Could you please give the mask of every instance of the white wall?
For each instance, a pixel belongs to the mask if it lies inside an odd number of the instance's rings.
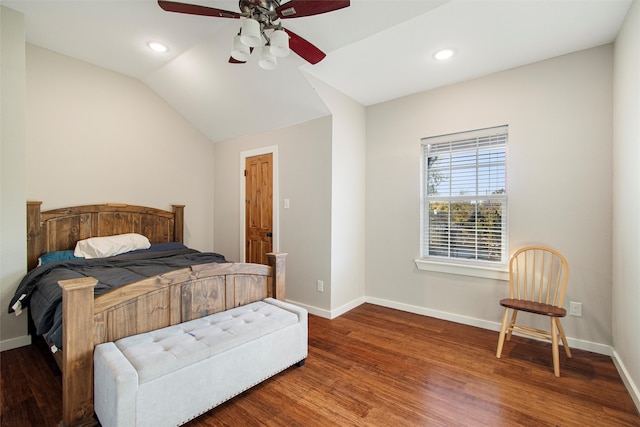
[[[640,343],[638,329],[640,320],[640,216],[640,137],[640,1],[634,1],[615,44],[614,69],[614,133],[613,168],[613,331],[614,359],[621,371],[637,407],[640,408]]]
[[[26,335],[27,327],[26,316],[18,317],[8,314],[6,309],[21,278],[26,272],[26,246],[25,167],[25,51],[24,16],[0,5],[0,235],[0,351],[29,344],[30,340]]]
[[[135,204],[170,210],[172,204],[185,204],[185,242],[192,248],[211,251],[213,244],[213,197],[212,184],[213,144],[151,90],[138,80],[32,45],[27,45],[27,149],[26,153],[27,199],[43,201],[43,210],[67,206],[109,202]]]
[[[314,312],[323,315],[331,308],[330,292],[316,292],[316,279],[329,283],[331,276],[331,153],[332,119],[328,116],[297,125],[243,138],[215,143],[215,222],[214,231],[215,239],[214,250],[225,255],[229,260],[238,261],[243,247],[240,243],[240,208],[241,204],[240,185],[241,176],[240,159],[242,152],[277,145],[279,169],[279,250],[289,254],[286,263],[287,299],[309,307]],[[283,209],[283,199],[290,199],[290,209]]]
[[[325,283],[325,291],[331,291],[331,319],[362,303],[365,293],[365,222],[366,146],[366,111],[365,107],[310,75],[307,77],[318,94],[330,109],[333,117],[331,169],[332,173],[331,252],[331,283]]]
[[[507,282],[448,274],[417,271],[413,261],[420,255],[420,138],[505,124],[509,125],[509,238],[510,252],[527,243],[538,243],[553,247],[564,253],[570,263],[571,273],[566,300],[583,302],[583,317],[567,317],[563,324],[574,345],[599,350],[611,344],[611,282],[612,70],[612,49],[610,45],[575,53],[370,107],[367,112],[367,241],[366,270],[368,299],[381,304],[496,329],[502,311],[497,302],[507,291]]]

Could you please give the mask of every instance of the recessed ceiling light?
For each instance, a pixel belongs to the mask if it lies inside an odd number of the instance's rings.
[[[434,58],[438,60],[446,60],[452,57],[455,53],[456,52],[452,49],[442,49],[434,54]]]
[[[157,42],[149,42],[147,43],[148,47],[157,52],[163,53],[168,51],[169,50],[167,46],[161,43]]]

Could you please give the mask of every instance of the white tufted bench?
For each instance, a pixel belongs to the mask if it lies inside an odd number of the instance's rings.
[[[96,346],[94,356],[94,399],[95,413],[103,427],[162,426],[174,426],[181,425],[279,372],[297,363],[302,366],[307,355],[307,310],[278,300],[267,299],[180,324]]]

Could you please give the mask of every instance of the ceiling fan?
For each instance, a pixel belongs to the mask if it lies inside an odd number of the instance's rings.
[[[238,19],[242,19],[241,31],[234,37],[230,63],[245,63],[248,59],[254,48],[261,47],[261,55],[259,64],[262,68],[269,69],[275,68],[277,64],[276,57],[288,56],[290,49],[311,64],[315,64],[321,61],[327,55],[307,40],[287,29],[283,28],[279,20],[321,14],[344,8],[350,6],[350,0],[290,0],[283,3],[279,0],[239,0],[239,13],[200,5],[188,4],[163,0],[158,0],[159,5],[164,11],[204,16]]]

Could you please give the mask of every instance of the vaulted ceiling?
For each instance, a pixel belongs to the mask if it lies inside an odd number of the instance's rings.
[[[350,7],[322,15],[282,20],[283,26],[308,40],[328,54],[324,60],[312,66],[295,54],[279,59],[278,69],[267,71],[259,68],[254,54],[246,64],[228,63],[232,38],[239,30],[239,20],[163,12],[155,0],[0,0],[0,4],[24,14],[27,42],[139,79],[156,92],[214,142],[286,126],[324,116],[330,113],[304,76],[309,73],[366,106],[580,50],[614,42],[632,0],[351,0]],[[239,12],[237,1],[221,0],[180,1]],[[445,62],[437,62],[432,55],[441,48],[453,48],[457,55]],[[148,41],[159,41],[169,46],[169,52],[161,54],[147,48]]]

